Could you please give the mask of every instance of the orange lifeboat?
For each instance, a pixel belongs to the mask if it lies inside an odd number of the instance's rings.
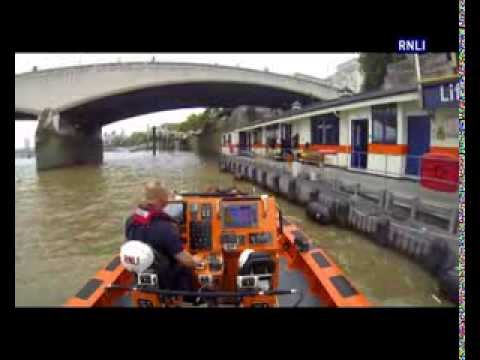
[[[128,254],[121,252],[91,278],[77,294],[63,305],[69,307],[185,307],[196,306],[184,300],[188,297],[203,300],[199,306],[224,307],[368,307],[373,305],[347,278],[325,251],[315,246],[302,230],[283,216],[278,208],[274,197],[265,195],[259,196],[216,192],[182,194],[179,200],[169,202],[165,210],[178,221],[186,249],[191,253],[204,259],[204,267],[194,270],[193,291],[177,291],[159,287],[155,274],[142,269],[135,271],[136,257],[141,257],[146,251]]]

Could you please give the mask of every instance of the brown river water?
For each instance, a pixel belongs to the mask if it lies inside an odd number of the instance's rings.
[[[15,159],[15,306],[61,306],[68,298],[76,293],[95,272],[108,263],[115,254],[123,241],[123,225],[126,218],[134,208],[141,194],[142,186],[145,181],[152,178],[160,179],[167,186],[178,191],[201,191],[212,185],[223,187],[236,186],[245,191],[266,192],[247,182],[234,180],[231,174],[219,172],[215,159],[205,158],[190,152],[160,152],[155,158],[149,153],[114,152],[105,154],[104,164],[98,167],[86,166],[53,170],[37,173],[34,159]],[[362,235],[332,226],[322,226],[309,220],[306,216],[304,208],[292,204],[281,198],[277,198],[284,214],[293,218],[303,229],[343,270],[356,287],[378,306],[453,306],[439,296],[437,283],[431,275],[409,259],[391,250],[379,247]]]

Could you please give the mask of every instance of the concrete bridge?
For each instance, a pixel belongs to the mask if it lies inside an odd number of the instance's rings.
[[[15,120],[39,119],[36,136],[37,169],[45,169],[82,163],[101,162],[103,158],[101,126],[130,117],[158,111],[182,108],[207,107],[232,107],[247,105],[277,108],[288,108],[295,100],[303,104],[337,98],[337,89],[321,82],[263,71],[215,65],[179,63],[114,63],[70,67],[24,73],[15,76]]]

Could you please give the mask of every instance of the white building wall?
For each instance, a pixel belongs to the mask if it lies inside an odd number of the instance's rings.
[[[233,152],[234,155],[238,155],[239,149],[239,133],[238,131],[234,131],[230,133],[232,135],[232,139],[231,144],[232,144],[234,149]],[[228,148],[228,150],[230,154],[230,150]]]
[[[367,159],[367,171],[375,173],[387,174],[391,176],[400,176],[404,174],[405,164],[405,155],[377,154],[369,152]],[[372,118],[372,108],[369,106],[341,112],[341,119],[345,122],[341,130],[341,142],[351,146],[351,128],[352,120],[368,119],[368,145],[372,144],[373,125]],[[397,144],[407,144],[406,117],[406,109],[404,109],[402,103],[397,103]],[[341,162],[346,166],[350,167],[350,157],[348,154]],[[414,105],[410,105],[409,111],[414,109]]]
[[[277,126],[276,131],[275,129],[276,137],[276,143],[277,145],[281,145],[281,126]]]
[[[368,152],[367,170],[376,173],[386,174],[387,175],[396,177],[403,176],[405,173],[406,155],[386,154],[377,154]],[[407,114],[416,109],[414,104],[397,103],[397,145],[404,145],[408,143],[407,134]],[[372,144],[373,124],[370,108],[369,127],[369,144]]]
[[[345,167],[347,166],[347,160],[348,154],[338,153],[334,155],[325,155],[325,164],[328,165],[334,166]]]
[[[396,177],[405,175],[406,155],[373,153],[376,147],[372,142],[372,103],[366,103],[363,107],[351,108],[338,112],[339,120],[339,143],[342,152],[335,155],[326,155],[326,164],[343,167],[350,167],[350,152],[346,152],[351,145],[351,128],[352,120],[367,119],[368,123],[368,143],[367,172]],[[421,109],[420,104],[417,99],[413,100],[412,97],[403,99],[398,97],[386,99],[385,103],[397,103],[397,145],[404,145],[403,151],[408,144],[408,116],[428,115],[432,116],[431,137],[431,147],[439,147],[458,148],[458,114],[456,109],[439,109],[434,112]],[[292,126],[292,136],[298,134],[300,144],[311,143],[311,116],[299,116],[289,122]],[[239,144],[238,130],[232,133],[232,143]],[[266,155],[265,147],[253,149],[257,155]],[[266,145],[266,129],[262,133],[262,144]],[[388,145],[378,147],[380,151],[388,151]],[[394,151],[399,150],[392,145]],[[280,136],[276,137],[280,140]]]
[[[440,147],[459,147],[458,130],[459,126],[458,115],[458,110],[453,108],[446,108],[442,109],[437,109],[434,114],[434,117],[432,121],[431,132],[431,146]]]
[[[367,163],[367,170],[370,172],[382,175],[386,175],[395,177],[399,177],[404,175],[405,163],[405,156],[401,155],[383,154],[375,154],[369,153]]]
[[[253,145],[253,152],[257,155],[261,156],[265,156],[266,154],[266,148],[265,150],[266,142],[266,132],[264,128],[265,127],[260,127],[261,130],[260,131],[261,134],[260,139],[262,145],[260,146]]]
[[[340,112],[339,115],[339,144],[342,145],[349,145],[350,143],[350,120],[348,116],[350,112]]]
[[[223,141],[225,135],[225,139],[228,135],[228,133],[224,132],[226,133],[222,133],[222,145],[221,150],[222,154],[228,154],[228,149],[227,144],[225,141],[225,145]]]
[[[295,126],[295,130],[294,131],[292,126],[292,133],[294,136],[297,132],[299,135],[299,143],[303,145],[308,142],[309,143],[311,143],[311,133],[310,135],[311,128],[311,124],[310,117],[306,117],[291,123]]]
[[[263,140],[261,140],[263,145],[266,146],[267,138],[267,132],[265,127],[262,127],[262,134],[261,139]]]

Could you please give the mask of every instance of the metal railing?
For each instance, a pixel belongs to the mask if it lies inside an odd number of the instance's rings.
[[[456,181],[448,179],[449,167],[455,168],[458,172],[458,160],[440,156],[436,157],[432,156],[426,159],[422,156],[410,155],[396,155],[384,154],[382,160],[375,160],[375,166],[371,166],[372,159],[368,157],[372,153],[364,152],[353,152],[349,153],[326,154],[323,162],[319,164],[319,169],[322,169],[323,175],[327,175],[329,168],[341,168],[360,173],[376,175],[400,179],[409,179],[417,181],[432,182],[453,187],[457,187],[459,182],[458,177]],[[430,164],[434,161],[434,165]]]
[[[458,176],[449,176],[449,167],[458,170],[458,160],[453,159],[440,155],[437,157],[430,156],[426,161],[423,156],[411,155],[394,155],[386,154],[378,155],[375,160],[372,157],[372,153],[356,151],[351,153],[324,154],[323,159],[320,157],[317,165],[307,164],[301,164],[299,172],[313,173],[318,173],[320,177],[332,180],[341,179],[344,177],[344,173],[338,172],[337,169],[347,170],[352,173],[383,176],[386,179],[408,179],[425,184],[430,182],[430,188],[434,187],[445,188],[451,192],[458,188],[459,181]],[[259,159],[265,158],[266,161],[273,161],[273,154],[280,154],[280,149],[268,151],[263,155],[257,155],[254,151],[247,149],[239,149],[238,155],[252,157]],[[276,166],[284,172],[292,172],[292,165],[288,163],[280,163]],[[295,160],[299,159],[295,154]],[[375,166],[371,166],[374,161]]]

